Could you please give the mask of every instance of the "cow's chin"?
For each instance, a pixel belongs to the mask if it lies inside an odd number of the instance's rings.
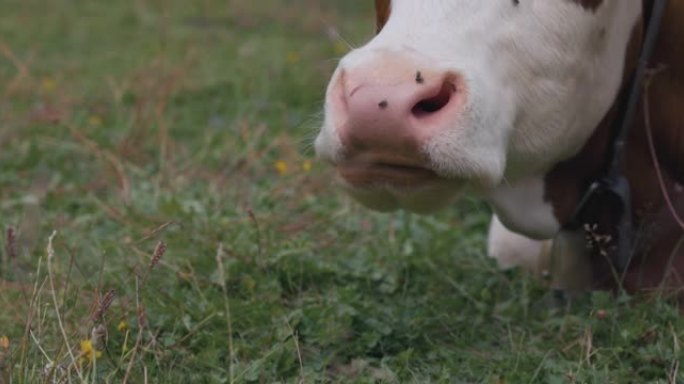
[[[339,181],[346,192],[356,200],[368,208],[379,211],[386,212],[403,209],[416,213],[425,214],[434,213],[444,208],[454,201],[461,193],[465,185],[462,181],[442,178],[429,169],[418,167],[392,166],[383,164],[367,165],[337,166]]]

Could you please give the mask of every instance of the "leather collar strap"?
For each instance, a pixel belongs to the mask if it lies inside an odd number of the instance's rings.
[[[611,263],[615,270],[621,272],[625,270],[629,264],[634,248],[634,237],[631,213],[631,199],[629,183],[622,172],[625,154],[624,155],[625,142],[630,129],[634,122],[649,62],[652,57],[661,27],[667,0],[654,0],[642,49],[637,67],[630,81],[627,94],[620,97],[618,108],[618,116],[606,166],[601,176],[592,182],[581,199],[569,223],[564,226],[568,229],[583,229],[588,232],[594,231],[596,224],[591,221],[598,217],[609,217],[614,227],[611,231],[612,247],[610,253],[603,249],[600,253],[610,258]]]
[[[637,68],[633,76],[630,86],[629,96],[625,102],[621,103],[619,113],[620,119],[617,124],[619,128],[613,142],[613,154],[609,172],[620,172],[621,163],[624,157],[624,145],[630,128],[633,124],[642,90],[644,78],[648,70],[648,66],[658,39],[664,13],[667,4],[667,0],[655,0],[648,23],[648,27]]]

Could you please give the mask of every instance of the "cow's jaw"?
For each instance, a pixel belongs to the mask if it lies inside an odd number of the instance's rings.
[[[325,122],[315,144],[318,155],[336,165],[340,171],[342,182],[352,194],[367,205],[377,209],[406,208],[423,212],[442,207],[461,191],[470,190],[482,195],[499,196],[520,182],[527,183],[534,177],[541,178],[554,164],[575,154],[587,139],[611,105],[620,87],[627,43],[640,14],[641,0],[603,0],[597,9],[586,9],[575,0],[527,0],[515,5],[513,1],[451,0],[393,0],[391,18],[380,34],[367,45],[352,52],[341,61],[328,89]],[[430,95],[418,95],[425,87],[439,89],[441,84],[454,83],[454,90],[447,102],[427,115],[411,111]],[[508,226],[526,233],[548,233],[547,220],[536,220],[541,224],[529,225],[524,215],[505,220]],[[519,194],[491,200],[504,211],[519,199],[528,205],[543,204],[543,196]],[[351,165],[355,168],[354,177],[345,177],[345,168]],[[413,177],[421,171],[425,171],[426,178]],[[370,109],[375,109],[377,120],[371,118]],[[385,172],[378,165],[393,168]]]

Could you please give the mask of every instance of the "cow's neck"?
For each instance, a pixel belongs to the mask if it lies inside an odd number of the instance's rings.
[[[677,246],[682,233],[663,197],[646,134],[649,127],[653,135],[658,164],[664,178],[666,192],[670,195],[680,215],[684,217],[684,194],[680,185],[684,183],[684,47],[681,43],[684,39],[684,24],[677,21],[684,15],[684,2],[670,0],[652,63],[661,69],[650,76],[634,123],[627,141],[624,172],[630,183],[632,194],[632,206],[636,221],[639,252],[625,283],[638,287],[657,285],[663,276],[667,258],[673,255],[684,256],[684,247]],[[557,165],[546,177],[546,196],[553,206],[554,214],[560,223],[566,223],[574,212],[577,202],[591,182],[600,175],[607,158],[617,113],[615,106],[607,115],[580,152],[574,157]],[[637,25],[627,58],[627,76],[633,70],[635,61],[638,56],[642,28]],[[684,274],[684,257],[677,257],[676,260],[683,259],[679,266],[675,260],[674,270]],[[645,105],[649,106],[649,123],[644,112]],[[651,1],[647,1],[646,7],[650,9]]]

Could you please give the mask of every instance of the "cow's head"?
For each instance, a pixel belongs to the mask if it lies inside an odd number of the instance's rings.
[[[315,144],[318,155],[334,164],[345,188],[360,201],[373,208],[383,210],[402,208],[423,212],[438,209],[463,190],[485,194],[504,184],[533,175],[543,175],[555,164],[575,154],[590,136],[614,101],[622,80],[627,44],[641,13],[641,0],[376,0],[380,32],[371,42],[343,57],[330,83],[326,97],[324,124]]]

